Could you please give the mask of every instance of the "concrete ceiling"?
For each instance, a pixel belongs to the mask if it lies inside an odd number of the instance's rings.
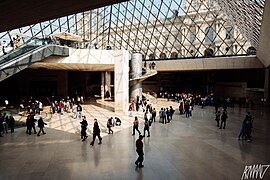
[[[38,62],[36,63],[35,63],[29,67],[30,69],[47,70],[57,70],[74,71],[114,71],[114,64],[81,64],[75,63],[77,64],[67,63],[54,63],[48,62],[50,63],[44,62]]]
[[[22,0],[24,1],[16,0],[0,0],[0,32],[2,32],[29,25],[60,17],[64,16],[97,8],[121,2],[128,1],[126,0]]]

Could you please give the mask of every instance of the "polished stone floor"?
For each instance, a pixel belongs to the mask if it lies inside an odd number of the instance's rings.
[[[145,153],[144,168],[136,168],[134,162],[137,157],[135,150],[135,142],[139,135],[131,136],[132,130],[132,122],[135,115],[142,117],[142,112],[130,114],[112,113],[113,105],[109,102],[98,101],[89,105],[82,105],[89,124],[87,141],[82,142],[79,135],[80,130],[79,119],[73,119],[67,112],[63,115],[43,113],[43,117],[48,124],[45,128],[46,134],[39,137],[35,135],[25,135],[25,127],[16,129],[14,134],[5,134],[0,140],[0,180],[49,179],[47,180],[58,179],[62,180],[71,179],[87,179],[96,180],[103,179],[108,180],[112,179],[119,180],[139,179],[154,180],[185,179],[198,180],[228,180],[241,179],[246,165],[261,164],[270,165],[270,145],[269,141],[270,129],[270,117],[269,109],[261,108],[251,110],[254,116],[253,142],[237,141],[241,123],[249,109],[235,107],[228,109],[227,129],[218,129],[215,124],[214,107],[206,107],[202,109],[197,105],[194,110],[192,118],[184,118],[177,110],[170,124],[153,123],[150,130],[152,136],[143,140]],[[93,118],[97,118],[102,130],[103,144],[90,146]],[[106,121],[109,116],[119,116],[122,120],[122,127],[113,127],[114,134],[107,134]],[[176,110],[179,104],[173,102],[168,102],[164,100],[158,100],[154,107],[158,109],[172,105]],[[264,179],[270,179],[270,169],[264,174]],[[25,117],[17,115],[16,120],[25,121]],[[141,120],[140,128],[142,132],[143,124]]]

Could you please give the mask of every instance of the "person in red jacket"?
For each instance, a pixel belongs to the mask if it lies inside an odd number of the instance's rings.
[[[142,141],[143,137],[142,135],[139,135],[139,137],[136,141],[136,152],[137,152],[139,157],[137,159],[135,162],[136,166],[140,168],[144,167],[144,165],[142,163],[144,160],[143,143]]]

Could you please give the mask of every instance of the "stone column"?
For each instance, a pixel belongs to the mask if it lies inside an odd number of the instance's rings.
[[[268,102],[269,94],[269,68],[265,68],[265,74],[264,89],[264,100],[265,98]]]
[[[128,79],[129,73],[129,63],[130,55],[128,51],[124,50],[120,51],[114,51],[114,59],[115,63],[114,70],[114,92],[115,108],[115,112],[121,111],[122,112],[128,112],[128,108],[129,104],[128,102],[129,98],[129,77]]]
[[[103,72],[101,72],[101,99],[104,99],[105,91],[105,73]]]
[[[107,90],[108,91],[111,98],[111,73],[108,71],[106,71],[105,74],[105,97],[106,95]]]
[[[130,102],[132,102],[134,100],[136,102],[138,96],[140,100],[141,98],[142,100],[142,84],[139,78],[142,76],[142,54],[138,53],[135,53],[131,55],[130,76]]]

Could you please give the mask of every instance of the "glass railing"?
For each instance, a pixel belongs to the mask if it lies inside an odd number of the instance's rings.
[[[28,52],[29,52],[37,48],[48,44],[48,43],[47,39],[31,38],[33,39],[30,39],[21,46],[17,48],[14,49],[10,47],[6,47],[6,52],[8,53],[4,55],[4,54],[0,56],[0,64],[2,64],[11,60],[13,60]]]

